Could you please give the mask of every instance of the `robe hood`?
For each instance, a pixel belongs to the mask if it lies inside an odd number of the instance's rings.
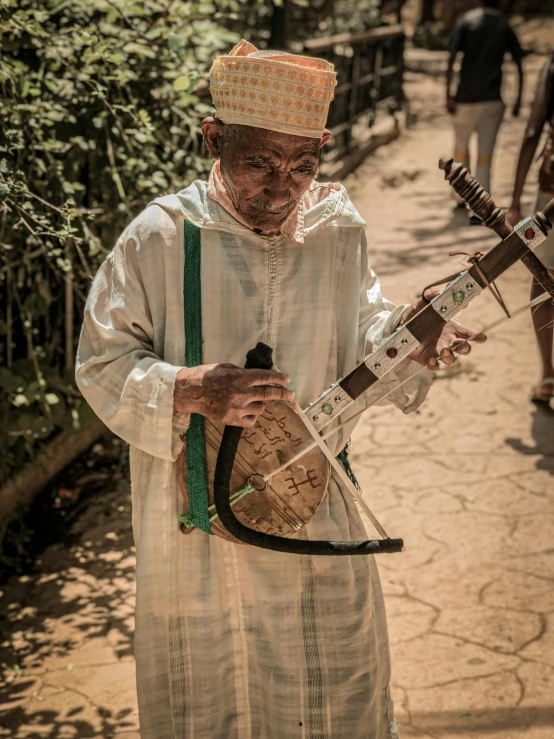
[[[170,214],[188,220],[200,228],[220,230],[240,234],[253,234],[252,230],[236,221],[227,211],[207,195],[207,181],[196,180],[188,187],[176,194],[169,195],[155,199],[152,203],[160,206]],[[365,227],[366,223],[361,217],[351,201],[343,184],[332,191],[318,203],[304,211],[304,232],[307,236],[321,227]]]

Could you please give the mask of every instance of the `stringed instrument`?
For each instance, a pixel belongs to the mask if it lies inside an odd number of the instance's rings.
[[[554,198],[540,214],[522,220],[513,230],[491,197],[462,165],[451,160],[439,164],[448,182],[469,206],[502,240],[485,255],[474,256],[469,268],[450,278],[448,286],[415,316],[400,327],[347,376],[339,380],[304,410],[284,402],[269,402],[253,429],[217,425],[206,419],[205,433],[210,523],[210,532],[228,540],[289,553],[317,555],[347,555],[402,551],[402,539],[391,539],[365,503],[340,464],[331,454],[325,439],[340,428],[340,424],[327,434],[322,435],[325,428],[339,417],[363,393],[373,386],[424,341],[440,334],[445,322],[462,310],[485,289],[492,289],[495,279],[520,260],[554,300],[554,278],[531,251],[546,238],[554,223]],[[290,538],[305,526],[321,505],[327,490],[331,468],[369,516],[382,538],[356,542],[313,541]],[[193,530],[194,524],[189,515],[186,456],[185,447],[178,458],[178,476],[185,507],[180,529],[186,533]],[[272,369],[271,349],[262,343],[248,354],[246,368]]]

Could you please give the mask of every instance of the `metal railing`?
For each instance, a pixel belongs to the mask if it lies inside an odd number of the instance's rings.
[[[343,34],[304,41],[303,49],[306,54],[323,58],[335,65],[338,80],[334,99],[330,107],[328,125],[333,135],[330,156],[336,158],[348,153],[357,145],[359,135],[373,127],[380,113],[393,115],[400,110],[404,102],[403,84],[405,35],[401,24],[377,28],[360,34]]]

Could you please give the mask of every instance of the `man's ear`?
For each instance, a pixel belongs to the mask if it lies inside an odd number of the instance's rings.
[[[224,123],[218,119],[210,116],[204,119],[202,123],[202,131],[205,142],[211,156],[215,161],[221,158],[221,144],[223,137]]]
[[[331,139],[332,135],[331,131],[329,129],[325,129],[320,141],[320,149]]]

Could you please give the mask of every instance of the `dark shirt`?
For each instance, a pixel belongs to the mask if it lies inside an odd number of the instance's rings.
[[[501,100],[502,66],[505,53],[509,52],[515,61],[522,60],[524,53],[515,34],[503,14],[494,9],[485,7],[467,12],[457,22],[452,32],[449,45],[450,52],[463,52],[463,58],[458,89],[455,98],[459,103],[470,103]]]

